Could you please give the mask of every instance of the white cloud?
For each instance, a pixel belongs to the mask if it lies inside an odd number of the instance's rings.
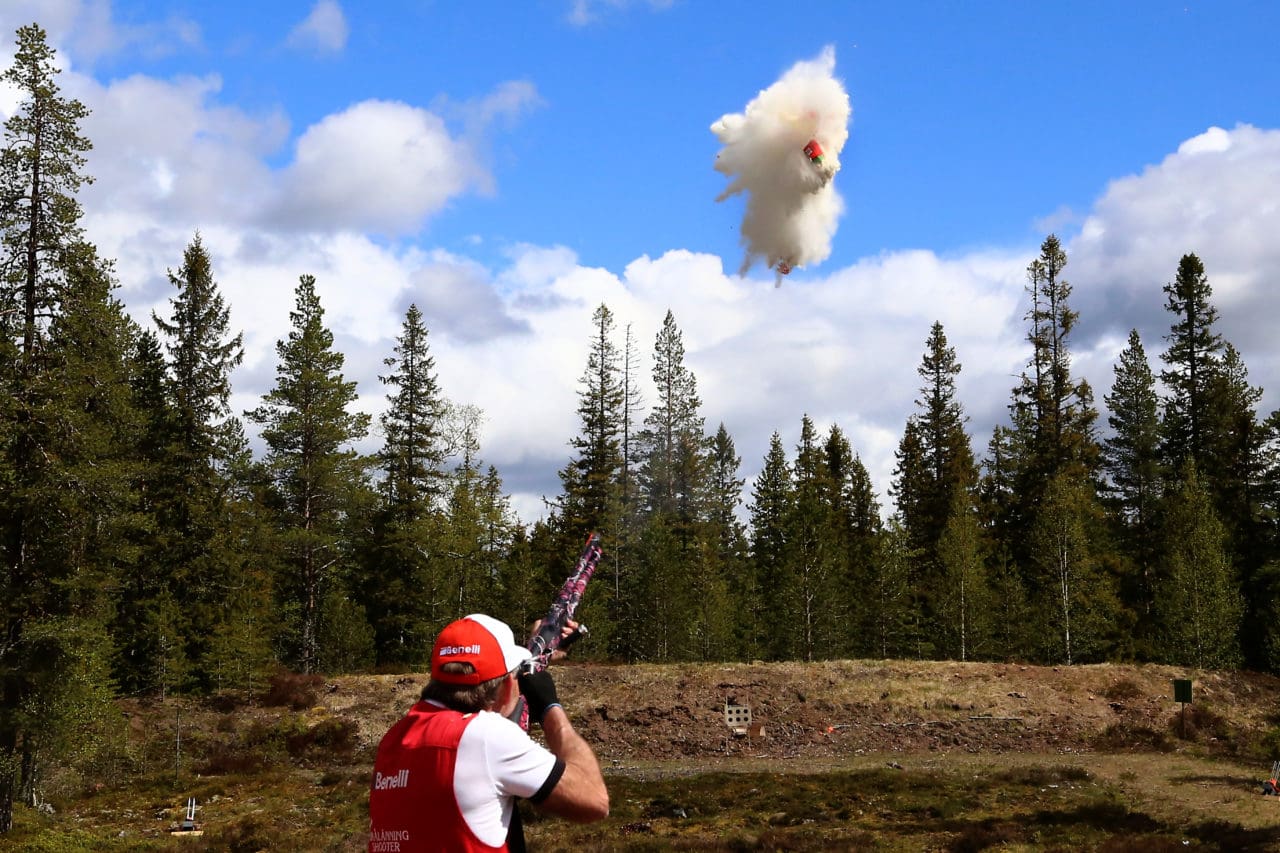
[[[251,408],[274,381],[275,341],[286,334],[298,275],[314,273],[326,316],[369,411],[376,414],[385,393],[377,378],[411,301],[424,310],[441,385],[450,398],[482,407],[487,416],[481,455],[498,467],[526,519],[541,513],[540,496],[554,494],[576,430],[576,397],[596,305],[608,303],[621,331],[630,322],[647,383],[654,338],[669,307],[680,327],[710,430],[723,420],[735,440],[748,482],[757,472],[774,429],[792,449],[805,412],[823,429],[836,422],[846,431],[882,494],[887,490],[897,442],[918,391],[917,371],[931,323],[941,321],[963,367],[957,386],[980,454],[992,425],[1005,420],[1009,391],[1026,358],[1024,270],[1038,248],[1028,244],[942,258],[927,250],[885,253],[824,274],[796,273],[775,290],[772,278],[742,279],[725,273],[722,258],[679,249],[637,258],[620,271],[587,268],[565,247],[517,245],[495,266],[423,244],[388,243],[369,234],[412,235],[454,199],[492,184],[473,130],[518,117],[538,101],[531,83],[509,83],[446,111],[375,99],[354,104],[303,128],[291,151],[288,117],[278,111],[255,115],[219,102],[221,83],[215,75],[164,80],[137,75],[103,85],[72,70],[60,82],[94,111],[85,128],[95,144],[88,169],[99,181],[83,193],[88,234],[117,265],[123,297],[138,319],[167,311],[166,268],[177,266],[193,232],[200,228],[237,328],[245,330],[246,362],[235,377],[237,408]],[[1140,328],[1155,366],[1169,322],[1161,292],[1184,252],[1199,253],[1208,268],[1225,335],[1241,349],[1255,382],[1274,389],[1280,370],[1272,353],[1280,269],[1280,131],[1243,126],[1212,129],[1171,149],[1164,161],[1110,183],[1067,244],[1073,305],[1082,315],[1075,346],[1077,370],[1093,382],[1100,403],[1128,327]],[[60,2],[51,8],[80,11],[83,4]]]
[[[674,0],[570,0],[570,7],[567,20],[575,26],[586,26],[598,20],[611,12],[616,12],[637,6],[643,6],[655,11],[665,10],[674,5]]]
[[[283,188],[274,205],[271,216],[296,227],[329,229],[347,227],[393,233],[414,231],[453,197],[486,184],[489,176],[472,147],[450,135],[441,118],[425,110],[397,102],[365,101],[324,119],[306,130],[297,142],[295,159],[283,176]]]
[[[1193,252],[1204,262],[1219,315],[1219,331],[1241,351],[1254,383],[1274,391],[1280,376],[1274,355],[1274,318],[1280,314],[1280,291],[1274,285],[1280,274],[1280,190],[1280,131],[1240,125],[1229,131],[1215,126],[1179,145],[1174,153],[1140,173],[1112,181],[1085,221],[1079,236],[1069,242],[1068,278],[1076,288],[1071,302],[1081,315],[1080,339],[1084,348],[1105,337],[1122,349],[1128,328],[1138,328],[1155,371],[1173,318],[1165,309],[1164,285],[1174,279],[1181,256]],[[1100,398],[1111,382],[1110,366],[1091,377]],[[1267,394],[1263,405],[1273,407],[1280,403],[1275,394]]]
[[[11,55],[12,34],[20,27],[37,21],[48,35],[49,44],[61,53],[70,49],[80,65],[90,65],[105,57],[118,55],[128,50],[150,59],[162,57],[199,47],[202,41],[201,29],[194,21],[173,13],[163,19],[138,23],[116,20],[110,0],[3,0],[0,4],[0,36],[5,43],[5,65]]]
[[[341,7],[336,0],[318,0],[307,17],[293,28],[287,37],[287,44],[292,48],[306,50],[319,54],[338,54],[345,48],[349,33],[348,23]]]
[[[100,210],[125,208],[161,221],[185,223],[188,228],[217,223],[248,223],[271,201],[276,182],[264,159],[280,148],[287,137],[288,123],[280,112],[256,117],[216,102],[222,83],[216,76],[184,77],[166,81],[135,74],[104,87],[86,77],[72,76],[65,87],[93,110],[84,126],[95,147],[89,155],[88,170],[97,180],[84,194],[86,207]]]
[[[91,108],[84,130],[94,142],[87,169],[98,181],[83,196],[87,207],[133,210],[149,219],[184,224],[191,229],[218,223],[297,232],[371,231],[394,236],[414,233],[455,198],[467,193],[490,193],[494,182],[481,154],[485,133],[452,134],[439,114],[403,103],[372,100],[357,103],[306,128],[295,143],[292,159],[280,168],[269,164],[289,139],[289,120],[279,111],[256,115],[219,103],[221,80],[215,75],[164,80],[138,74],[103,85],[87,76],[67,72],[62,80],[66,92]],[[487,126],[501,118],[512,119],[537,101],[536,89],[520,82],[499,84],[490,95],[456,109],[468,128]],[[0,91],[0,114],[9,114],[17,103],[15,93]]]

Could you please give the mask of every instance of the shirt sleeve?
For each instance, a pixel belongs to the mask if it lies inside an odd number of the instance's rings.
[[[548,794],[559,779],[557,769],[561,765],[554,755],[532,739],[515,723],[495,713],[481,712],[466,727],[458,743],[454,772],[454,794],[463,818],[481,841],[491,846],[501,846],[507,836],[513,813],[515,797],[531,798]]]
[[[545,797],[550,789],[542,790],[557,769],[558,760],[550,751],[535,741],[515,723],[495,713],[481,712],[468,727],[459,745],[458,766],[465,767],[472,756],[463,752],[475,742],[482,747],[484,755],[478,763],[485,765],[499,795],[531,798],[540,793]]]

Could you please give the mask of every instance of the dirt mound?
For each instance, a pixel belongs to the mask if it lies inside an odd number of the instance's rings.
[[[562,699],[576,726],[606,762],[623,763],[739,755],[770,759],[823,759],[870,753],[939,751],[990,752],[1078,752],[1118,748],[1167,749],[1179,733],[1181,706],[1173,700],[1173,678],[1193,679],[1190,737],[1229,750],[1275,726],[1280,679],[1255,673],[1197,672],[1161,666],[1102,665],[1051,667],[979,663],[879,661],[836,661],[811,663],[629,666],[561,663],[553,669]],[[343,676],[330,681],[320,700],[328,711],[357,720],[362,744],[369,746],[414,702],[426,676]],[[726,722],[726,704],[748,708],[758,729],[749,735],[736,735]]]

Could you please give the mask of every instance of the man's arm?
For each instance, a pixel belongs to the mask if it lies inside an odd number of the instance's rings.
[[[539,806],[549,812],[576,822],[587,823],[603,819],[609,815],[609,795],[596,757],[590,746],[574,729],[562,707],[557,704],[545,710],[541,723],[549,750],[566,764],[563,775]]]

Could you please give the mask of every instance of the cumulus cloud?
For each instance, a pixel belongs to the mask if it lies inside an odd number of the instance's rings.
[[[348,23],[341,7],[336,0],[318,0],[307,17],[293,28],[288,35],[286,43],[291,48],[309,51],[319,55],[340,53],[345,48],[349,33]]]
[[[84,193],[86,207],[100,210],[125,208],[166,222],[186,222],[191,228],[201,224],[249,222],[271,201],[277,182],[265,160],[287,140],[288,122],[279,111],[256,117],[216,102],[222,85],[218,76],[182,77],[167,81],[139,74],[102,86],[89,78],[76,76],[67,81],[67,89],[93,110],[84,126],[95,147],[89,155],[87,171],[97,179]]]
[[[426,109],[399,102],[366,100],[323,118],[300,133],[287,164],[274,168],[269,161],[285,147],[290,132],[288,118],[279,110],[257,115],[218,102],[222,81],[215,75],[164,80],[137,74],[104,86],[83,75],[65,75],[65,90],[92,108],[84,128],[95,144],[87,169],[98,181],[84,193],[87,206],[128,208],[149,217],[196,226],[220,223],[296,231],[370,231],[393,236],[415,233],[459,195],[490,192],[494,181],[485,164],[483,133],[452,133],[442,117]],[[503,84],[474,104],[476,115],[464,121],[471,127],[488,126],[503,118],[511,120],[538,100],[536,91],[526,83]],[[6,114],[16,106],[0,93],[0,112]],[[469,117],[465,104],[458,112]]]
[[[1118,352],[1129,328],[1138,328],[1155,369],[1173,318],[1165,309],[1163,286],[1174,279],[1181,256],[1194,252],[1204,262],[1220,317],[1219,329],[1242,353],[1254,382],[1275,389],[1277,364],[1273,363],[1274,333],[1272,320],[1280,311],[1280,292],[1274,285],[1280,270],[1280,174],[1280,131],[1241,124],[1230,130],[1214,127],[1182,143],[1158,164],[1111,182],[1067,247],[1070,259],[1067,274],[1074,287],[1073,304],[1081,314],[1080,339],[1086,349],[1101,340],[1113,341]],[[1097,377],[1102,388],[1110,387],[1110,371]],[[1278,398],[1270,394],[1263,403],[1275,407]]]
[[[201,29],[194,21],[179,14],[171,14],[162,19],[136,23],[119,20],[114,14],[110,0],[4,0],[0,5],[0,33],[7,38],[19,27],[38,21],[47,33],[50,44],[58,51],[72,51],[78,64],[89,66],[103,58],[131,51],[149,59],[165,57],[180,51],[199,48],[202,43]],[[6,65],[11,52],[11,44],[6,44]]]
[[[487,183],[488,175],[474,148],[451,136],[442,119],[423,109],[397,102],[365,101],[325,118],[305,131],[297,142],[294,160],[283,176],[283,187],[269,217],[294,227],[329,229],[339,227],[394,233],[416,231],[429,216],[439,211],[451,198]]]
[[[496,289],[491,272],[475,262],[438,250],[429,254],[429,261],[413,272],[408,290],[403,294],[404,312],[409,303],[415,304],[432,323],[454,339],[466,343],[490,342],[506,336],[527,336],[531,331],[527,323],[510,312]]]

